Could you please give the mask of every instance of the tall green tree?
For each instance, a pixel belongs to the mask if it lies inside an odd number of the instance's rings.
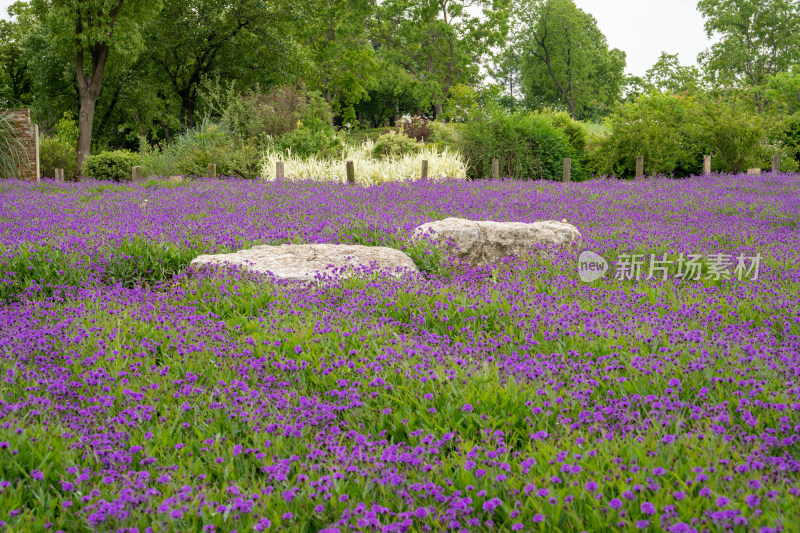
[[[765,88],[764,93],[766,98],[770,105],[770,111],[777,115],[796,115],[800,116],[800,65],[795,65],[785,72],[781,72],[769,77],[765,81]]]
[[[624,82],[625,53],[617,49],[609,49],[605,36],[599,29],[594,17],[578,8],[572,0],[519,0],[517,11],[518,18],[514,41],[521,54],[522,89],[528,99],[538,106],[563,106],[575,120],[596,117],[619,100]]]
[[[786,72],[781,72],[767,79],[764,89],[764,95],[767,102],[765,113],[769,118],[768,122],[775,127],[776,132],[773,138],[783,145],[796,161],[800,161],[800,65],[796,65]]]
[[[24,55],[23,43],[34,23],[34,18],[29,5],[25,2],[18,1],[9,6],[8,13],[12,20],[0,20],[0,107],[7,107],[25,105],[29,105],[33,97],[32,92],[32,83]]]
[[[421,99],[435,106],[436,116],[441,115],[451,87],[458,83],[474,83],[479,75],[481,65],[490,55],[493,47],[503,46],[507,35],[510,10],[510,0],[382,0],[371,0],[375,8],[374,26],[373,30],[376,43],[385,48],[387,54],[417,80]]]
[[[512,110],[515,109],[521,98],[521,71],[520,66],[521,56],[519,50],[515,47],[508,47],[496,56],[492,62],[489,72],[494,79],[502,86],[504,93],[500,97],[499,102],[505,107]]]
[[[194,123],[200,87],[207,78],[219,78],[228,82],[236,82],[238,88],[247,89],[259,84],[266,87],[294,80],[299,71],[297,58],[304,56],[295,41],[292,26],[299,23],[296,6],[288,0],[164,0],[164,7],[155,22],[147,28],[148,46],[142,60],[153,66],[152,75],[171,88],[171,96],[178,102],[181,127],[191,127]]]
[[[378,54],[378,62],[381,75],[376,77],[376,82],[368,91],[368,97],[364,99],[355,106],[356,113],[360,123],[373,127],[377,127],[395,124],[397,119],[404,114],[413,114],[421,110],[424,103],[418,99],[420,92],[417,88],[417,81],[404,69],[395,63]]]
[[[699,55],[700,62],[711,81],[725,85],[751,87],[760,113],[763,109],[763,97],[761,88],[769,76],[788,70],[789,66],[800,61],[800,3],[796,0],[700,0],[696,7],[705,19],[705,30],[709,37],[715,36],[719,39],[710,48]]]
[[[84,162],[90,153],[96,104],[102,92],[104,74],[109,60],[125,62],[133,61],[143,49],[142,28],[161,8],[159,0],[32,0],[32,6],[53,41],[60,47],[73,55],[80,101],[79,124],[79,136],[77,150],[77,170],[80,175]]]
[[[700,71],[697,67],[681,65],[677,54],[669,54],[663,51],[659,58],[650,69],[646,72],[644,79],[644,84],[647,89],[662,92],[676,93],[687,92],[694,92],[701,88],[701,75]]]
[[[354,106],[369,97],[368,91],[375,86],[377,73],[379,68],[369,36],[367,23],[375,8],[370,0],[309,0],[302,4],[307,13],[302,29],[302,38],[314,68],[305,77],[310,88],[320,91],[331,106],[334,113],[341,116],[343,123],[355,123],[357,119]]]

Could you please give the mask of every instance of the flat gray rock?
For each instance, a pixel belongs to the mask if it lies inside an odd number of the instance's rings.
[[[451,250],[456,257],[474,266],[482,266],[499,263],[505,257],[523,255],[542,245],[549,247],[579,246],[581,239],[581,234],[575,226],[569,223],[550,220],[531,223],[511,222],[479,221],[456,218],[447,219],[426,223],[416,228],[413,235],[414,240],[428,235],[442,244],[452,243]]]
[[[368,267],[373,264],[377,267],[398,275],[404,270],[418,272],[416,265],[408,255],[399,250],[387,247],[371,247],[359,245],[327,244],[308,244],[294,245],[286,244],[278,246],[263,245],[227,254],[202,255],[194,259],[190,266],[197,267],[208,265],[236,265],[258,273],[270,273],[279,279],[299,281],[313,281],[318,273],[345,275],[351,275],[351,268]],[[336,270],[346,268],[347,272]]]

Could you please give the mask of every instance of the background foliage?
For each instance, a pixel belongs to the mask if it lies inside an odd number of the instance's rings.
[[[708,32],[720,38],[699,57],[699,67],[682,64],[678,55],[665,51],[643,77],[624,76],[625,53],[609,47],[592,14],[579,9],[572,0],[450,0],[446,2],[398,0],[328,0],[297,3],[284,0],[164,0],[159,3],[93,1],[102,13],[120,7],[110,38],[100,35],[104,21],[85,18],[87,11],[63,0],[16,1],[8,10],[12,20],[0,22],[0,107],[31,107],[33,119],[40,125],[42,166],[45,176],[60,167],[77,176],[69,153],[79,151],[82,135],[90,137],[92,154],[123,149],[138,153],[146,174],[204,174],[206,162],[214,160],[220,172],[256,178],[266,152],[336,159],[346,149],[394,130],[454,154],[475,153],[476,143],[462,133],[494,135],[485,117],[533,112],[567,137],[577,164],[589,172],[631,176],[636,155],[645,155],[646,171],[684,176],[701,171],[702,155],[712,155],[714,170],[738,172],[751,166],[766,168],[771,154],[780,153],[786,170],[800,159],[800,38],[800,8],[796,1],[702,0],[697,4]],[[104,73],[91,120],[84,120],[81,86],[92,75],[90,43],[107,48]],[[66,114],[75,125],[75,140],[57,131]],[[531,152],[506,163],[507,168],[530,169],[518,161],[540,157]],[[81,50],[87,55],[79,77],[75,57]],[[84,18],[94,26],[64,32]]]
[[[560,179],[563,168],[563,158],[568,157],[575,159],[572,172],[576,180],[583,177],[577,151],[570,142],[570,138],[550,121],[547,117],[529,112],[509,114],[495,110],[472,119],[474,127],[467,128],[463,133],[463,143],[465,154],[471,164],[471,176],[478,178],[491,176],[491,163],[493,158],[498,158],[500,165],[500,176],[524,179]]]

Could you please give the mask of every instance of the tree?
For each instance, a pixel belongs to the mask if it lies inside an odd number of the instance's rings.
[[[517,10],[519,19],[514,41],[522,55],[522,90],[535,106],[563,106],[573,118],[587,118],[599,115],[619,99],[624,82],[625,53],[617,49],[609,49],[605,37],[598,28],[595,18],[577,8],[572,0],[521,0]]]
[[[104,74],[110,56],[121,62],[133,60],[143,48],[142,27],[160,8],[160,2],[151,0],[65,0],[33,0],[32,5],[51,37],[59,46],[73,54],[80,101],[79,124],[79,136],[77,150],[77,171],[80,175],[84,162],[90,153],[96,103],[102,92]],[[63,28],[71,28],[66,33]]]
[[[672,93],[691,92],[697,91],[700,87],[700,82],[701,74],[698,68],[693,66],[685,66],[681,65],[677,54],[669,54],[663,51],[654,65],[646,72],[644,79],[644,85],[646,89]]]
[[[0,107],[10,107],[30,104],[32,97],[32,84],[25,59],[22,44],[26,36],[31,30],[33,23],[33,17],[30,7],[27,3],[18,1],[8,7],[8,15],[16,20],[0,20]]]
[[[763,97],[760,90],[768,76],[788,70],[789,66],[800,61],[800,3],[796,0],[699,0],[697,7],[705,19],[705,29],[708,37],[717,36],[719,40],[707,50],[700,54],[698,58],[711,81],[724,85],[745,86],[754,89],[754,96],[759,112],[763,111]]]
[[[481,62],[489,56],[492,47],[503,45],[508,30],[509,10],[509,0],[385,0],[381,2],[371,0],[375,9],[373,34],[377,44],[384,47],[392,60],[401,66],[419,82],[420,99],[434,105],[437,116],[441,115],[451,87],[457,83],[471,83],[477,78]]]
[[[497,55],[489,70],[490,75],[499,82],[505,92],[500,98],[500,104],[510,110],[514,110],[520,100],[520,90],[521,76],[520,65],[521,57],[519,51],[513,47],[508,47]]]
[[[205,79],[217,77],[228,82],[236,82],[240,89],[251,88],[257,84],[266,87],[296,80],[299,70],[297,57],[303,58],[290,30],[298,15],[290,2],[283,0],[166,0],[162,11],[147,32],[149,45],[142,61],[151,63],[153,76],[171,88],[171,95],[177,99],[181,126],[190,128],[194,123],[200,87]]]
[[[765,114],[769,116],[769,123],[775,127],[776,132],[773,139],[784,146],[795,160],[800,161],[800,70],[799,66],[793,66],[788,72],[781,72],[767,78],[764,88],[764,96],[767,103]]]
[[[772,111],[777,115],[800,115],[800,65],[791,67],[788,71],[778,73],[769,77],[765,81],[765,88],[764,93]]]
[[[418,97],[421,92],[417,89],[418,82],[400,66],[379,55],[378,60],[379,68],[381,75],[376,78],[376,82],[368,91],[368,97],[357,104],[355,108],[360,123],[367,123],[374,128],[387,125],[394,125],[401,115],[416,113],[422,109],[424,103],[420,101]]]
[[[307,22],[303,27],[302,38],[308,49],[308,53],[315,68],[311,76],[305,75],[310,87],[319,90],[331,105],[335,114],[342,116],[342,121],[354,124],[357,119],[354,106],[368,97],[368,91],[375,85],[378,66],[365,22],[369,19],[374,8],[370,0],[310,0],[303,4],[308,11]]]

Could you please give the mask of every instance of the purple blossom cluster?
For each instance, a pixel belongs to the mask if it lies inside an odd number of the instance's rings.
[[[10,531],[661,531],[794,531],[800,497],[800,177],[790,174],[572,183],[425,181],[365,188],[302,182],[195,181],[161,189],[122,185],[4,182],[0,187],[0,279],[20,293],[0,306],[0,525]],[[416,225],[446,216],[509,221],[570,220],[583,234],[583,247],[610,258],[622,253],[760,253],[764,259],[758,280],[678,279],[579,281],[576,249],[537,253],[476,269],[443,260],[439,270],[399,278],[374,275],[304,284],[284,283],[238,270],[166,272],[148,284],[111,283],[103,273],[129,264],[133,270],[196,252],[234,249],[256,243],[341,242],[405,247]],[[111,256],[132,241],[146,244],[121,258]],[[19,268],[23,258],[36,274]]]

